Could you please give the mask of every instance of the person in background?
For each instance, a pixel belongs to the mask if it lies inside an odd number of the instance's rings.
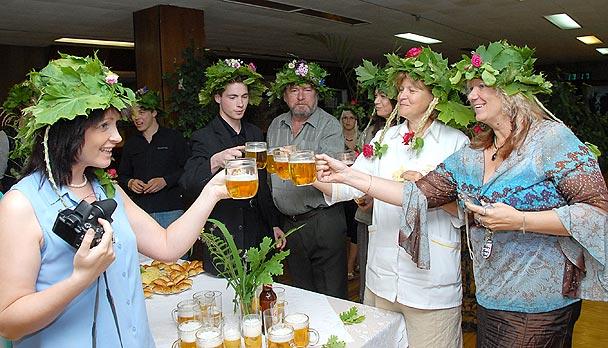
[[[284,230],[303,225],[305,226],[291,237],[288,261],[289,272],[295,286],[335,297],[346,298],[347,294],[346,250],[346,227],[343,207],[330,207],[325,203],[322,193],[312,186],[296,186],[289,180],[283,180],[274,174],[271,178],[273,200],[278,209],[285,215]],[[267,136],[269,147],[279,147],[289,145],[296,145],[298,150],[311,150],[317,153],[337,153],[343,151],[344,145],[341,126],[338,120],[317,106],[319,99],[328,95],[330,90],[325,83],[327,72],[316,63],[299,60],[294,60],[289,62],[278,72],[269,92],[271,99],[282,99],[291,110],[276,117],[269,127]]]
[[[236,59],[220,60],[205,70],[207,80],[199,95],[200,102],[204,105],[214,101],[219,107],[219,114],[204,128],[194,132],[191,139],[192,155],[187,161],[180,183],[187,199],[194,199],[218,171],[222,171],[227,160],[242,157],[245,142],[264,141],[262,131],[256,126],[243,120],[248,104],[258,105],[265,89],[262,76],[257,73],[253,63],[246,64]],[[287,241],[281,237],[285,234],[280,227],[280,214],[273,203],[265,169],[258,169],[259,186],[257,195],[249,200],[229,200],[218,203],[210,216],[224,223],[234,238],[238,248],[244,250],[254,246],[258,246],[264,236],[273,236],[282,249]],[[203,250],[204,269],[212,274],[217,274],[210,254]],[[214,233],[221,234],[220,230],[214,230]]]
[[[178,184],[188,155],[188,148],[182,135],[177,131],[160,126],[157,119],[161,112],[159,94],[144,87],[136,92],[136,104],[131,108],[130,113],[133,123],[139,132],[127,139],[123,147],[118,172],[118,181],[137,205],[150,214],[159,224],[165,228],[183,214],[184,208],[181,189]]]
[[[608,242],[608,191],[595,156],[564,124],[553,116],[538,100],[534,94],[551,92],[551,84],[534,71],[534,50],[500,41],[478,47],[470,57],[466,56],[456,64],[451,82],[456,85],[466,84],[468,99],[474,110],[476,119],[485,125],[472,140],[471,144],[448,158],[433,171],[415,182],[396,183],[357,172],[326,156],[320,156],[318,163],[319,177],[326,182],[341,182],[366,191],[372,196],[403,207],[401,229],[406,237],[404,245],[419,264],[434,267],[436,261],[429,259],[428,244],[432,232],[427,210],[458,199],[473,213],[471,225],[467,232],[473,261],[478,309],[477,347],[571,347],[573,329],[581,310],[581,299],[608,301],[608,251],[605,246]]]
[[[147,317],[137,252],[162,261],[174,261],[194,243],[215,203],[228,197],[223,172],[211,180],[191,207],[166,229],[132,201],[119,186],[115,185],[104,170],[111,163],[112,151],[122,139],[117,128],[121,110],[135,102],[135,93],[119,84],[117,75],[113,73],[96,57],[80,57],[61,54],[61,58],[51,61],[44,69],[29,74],[31,81],[41,94],[35,104],[25,110],[17,138],[18,144],[15,151],[30,153],[23,177],[0,201],[0,335],[12,340],[15,348],[91,346],[96,347],[155,347]],[[103,229],[103,236],[93,244],[94,232],[91,228],[85,233],[78,248],[62,239],[54,227],[59,215],[83,202],[89,203],[112,198],[117,205],[110,218],[97,220]]]
[[[370,230],[366,278],[365,302],[377,307],[402,313],[405,317],[408,343],[412,347],[462,347],[461,314],[462,291],[460,268],[460,230],[461,220],[449,213],[457,214],[455,205],[434,209],[428,213],[431,233],[429,247],[434,267],[420,267],[403,246],[404,237],[400,230],[400,209],[377,199],[374,203],[372,224]],[[448,80],[450,70],[446,59],[430,49],[416,47],[409,50],[404,58],[388,53],[387,79],[399,90],[397,112],[393,114],[405,119],[404,123],[383,130],[368,144],[352,167],[365,173],[396,181],[414,181],[468,143],[468,138],[460,131],[446,125],[439,118],[449,121],[449,117],[472,118],[471,111],[459,103],[458,90],[452,89]],[[317,186],[324,192],[329,204],[361,197],[370,189],[357,189],[344,185],[334,185],[318,182]]]
[[[370,144],[375,135],[384,128],[386,121],[395,109],[395,100],[388,97],[392,84],[387,81],[386,70],[375,65],[368,61],[364,60],[362,65],[355,69],[360,88],[367,93],[368,98],[374,102],[374,108],[367,124],[361,133],[357,143],[357,150],[360,154],[362,149],[365,144]],[[368,226],[372,225],[372,220],[373,198],[366,195],[354,200],[358,206],[355,216],[357,223],[357,237],[359,268],[360,272],[359,279],[359,297],[361,302],[364,302],[365,285],[369,238]]]

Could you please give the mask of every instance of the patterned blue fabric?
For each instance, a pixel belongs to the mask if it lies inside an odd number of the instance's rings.
[[[586,273],[580,287],[580,297],[598,300],[608,300],[607,237],[606,186],[596,161],[585,145],[580,142],[568,128],[558,122],[542,121],[534,124],[521,148],[512,152],[484,185],[483,180],[483,151],[465,148],[451,156],[433,172],[416,184],[422,191],[414,191],[413,195],[424,193],[431,207],[443,203],[441,199],[447,197],[454,199],[457,192],[464,193],[489,203],[502,202],[522,211],[535,211],[554,210],[572,237],[561,237],[535,233],[524,234],[520,231],[499,231],[494,233],[492,253],[486,260],[480,254],[485,241],[486,230],[478,226],[472,226],[470,231],[471,245],[475,259],[474,270],[478,303],[489,309],[534,313],[544,312],[562,308],[579,299],[562,296],[566,257],[575,265],[583,268],[582,257]],[[404,202],[410,201],[413,197],[404,197]],[[424,220],[420,226],[424,234]]]
[[[114,248],[116,259],[107,270],[108,283],[114,300],[124,347],[154,347],[153,339],[149,329],[140,275],[136,239],[127,218],[122,199],[118,191],[115,199],[119,205],[113,214]],[[12,189],[22,192],[30,201],[43,232],[43,245],[40,251],[40,268],[36,283],[36,291],[41,291],[70,276],[73,270],[73,258],[76,251],[52,231],[53,225],[59,211],[65,208],[47,181],[37,172],[21,179]],[[32,347],[91,347],[91,331],[97,281],[70,302],[61,314],[48,326],[13,343],[15,348]],[[109,303],[105,295],[106,285],[102,276],[99,285],[99,311],[97,315],[97,348],[112,348],[120,346]],[[64,186],[59,189],[64,201],[72,208],[81,200]],[[105,193],[96,179],[92,183],[98,199],[106,199]]]

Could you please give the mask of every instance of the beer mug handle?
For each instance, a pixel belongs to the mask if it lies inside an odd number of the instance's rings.
[[[178,323],[177,312],[178,312],[178,308],[174,308],[171,313],[171,315],[175,323]]]
[[[180,339],[179,341],[179,339],[175,341],[174,341],[171,347],[172,348],[179,348]]]
[[[319,342],[320,336],[317,330],[313,329],[314,328],[310,328],[308,329],[309,333],[309,345],[315,345]]]

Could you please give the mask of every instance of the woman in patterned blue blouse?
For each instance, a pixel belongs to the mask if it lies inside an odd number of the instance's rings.
[[[451,156],[435,170],[416,182],[396,183],[356,172],[323,155],[318,157],[319,178],[326,182],[342,182],[355,187],[374,197],[404,207],[401,230],[408,239],[402,245],[421,267],[429,261],[426,210],[457,199],[463,201],[474,218],[468,231],[469,245],[473,259],[478,305],[478,347],[571,347],[573,327],[580,313],[581,299],[608,301],[608,224],[608,192],[596,159],[586,146],[562,123],[543,107],[533,94],[550,92],[551,84],[533,72],[533,49],[512,46],[505,42],[496,42],[478,48],[474,53],[456,64],[452,83],[466,85],[469,100],[482,127],[469,146]]]

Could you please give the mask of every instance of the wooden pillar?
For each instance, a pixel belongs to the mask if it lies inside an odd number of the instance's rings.
[[[173,73],[177,65],[183,62],[182,51],[189,46],[202,49],[205,43],[204,20],[204,14],[202,10],[191,9],[165,5],[159,5],[150,8],[134,12],[133,17],[136,60],[136,75],[138,89],[144,86],[160,92],[163,107],[168,106],[168,99],[171,93],[171,89],[163,78],[164,74]]]

